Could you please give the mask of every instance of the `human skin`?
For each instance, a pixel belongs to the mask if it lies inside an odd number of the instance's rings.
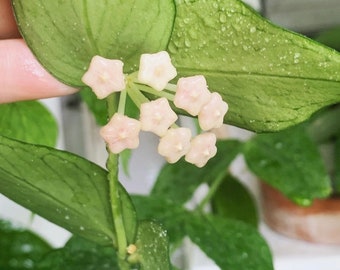
[[[16,24],[11,6],[11,0],[0,0],[0,103],[6,103],[25,100],[30,100],[53,97],[67,95],[75,92],[78,90],[63,84],[57,80],[51,75],[39,64],[21,37]]]

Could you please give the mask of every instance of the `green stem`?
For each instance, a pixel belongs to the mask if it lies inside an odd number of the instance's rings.
[[[135,104],[139,109],[141,105],[142,104],[150,101],[149,100],[149,99],[145,97],[134,83],[130,83],[132,84],[129,84],[128,89],[127,87],[128,94],[131,99]]]
[[[174,99],[174,94],[172,93],[170,93],[164,90],[162,91],[158,91],[148,86],[144,85],[138,84],[138,88],[142,91],[153,95],[156,96],[160,97],[164,97],[171,101],[175,100]]]
[[[118,109],[118,113],[123,114],[124,116],[126,102],[127,94],[127,90],[124,90],[120,92],[119,102]]]
[[[204,210],[205,205],[210,202],[212,198],[215,194],[219,187],[222,183],[225,178],[226,174],[224,171],[220,173],[211,185],[208,193],[203,199],[197,207],[196,210],[202,213]]]
[[[122,210],[122,206],[120,198],[119,188],[118,173],[118,155],[109,152],[109,156],[107,160],[108,177],[111,206],[113,220],[117,239],[118,253],[119,264],[121,269],[126,270],[131,269],[126,261],[126,255],[127,241],[125,228],[123,218]],[[111,94],[107,99],[108,116],[109,115],[110,119],[114,113],[116,113],[118,105],[117,98],[118,94]]]

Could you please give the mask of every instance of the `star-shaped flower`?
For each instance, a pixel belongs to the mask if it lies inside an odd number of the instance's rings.
[[[138,147],[139,143],[139,134],[141,127],[141,125],[139,121],[118,113],[115,113],[107,125],[106,125],[100,129],[100,134],[106,142],[111,152],[117,154],[126,149],[133,149]]]
[[[118,92],[124,90],[126,86],[125,79],[123,72],[123,62],[119,60],[113,60],[104,58],[100,56],[94,56],[91,61],[89,67],[88,71],[83,75],[82,80],[85,84],[91,87],[93,91],[99,99],[102,99],[114,92]]]
[[[158,147],[158,151],[160,155],[164,156],[169,163],[173,163],[177,162],[180,158],[186,154],[190,148],[191,132],[189,128],[185,128],[181,127],[182,128],[170,128],[164,136],[160,140]]]
[[[175,123],[178,118],[177,114],[172,110],[167,99],[163,97],[164,98],[159,98],[153,101],[142,104],[140,108],[140,115],[141,129],[145,131],[150,131],[154,133],[159,136],[163,136],[171,125]]]
[[[202,110],[199,112],[198,117],[199,124],[202,130],[206,130],[204,131],[210,130],[214,128],[218,128],[222,126],[224,117],[228,110],[228,104],[222,100],[222,97],[217,93],[215,92],[211,94],[211,98],[207,104],[203,106]]]
[[[171,60],[169,55],[166,51],[162,51],[154,54],[142,54],[140,59],[140,63],[138,75],[138,81],[145,84],[150,86],[155,89],[159,91],[163,90],[171,79],[175,78],[177,74],[175,67],[172,65]]]
[[[197,75],[195,76],[181,78],[178,80],[176,94],[175,93],[174,103],[176,107],[183,109],[193,116],[197,116],[200,111],[205,104],[210,100],[210,96],[211,94],[207,87],[207,83],[203,75]]]
[[[198,135],[192,139],[191,144],[190,151],[186,154],[185,159],[186,161],[195,165],[200,168],[204,166],[208,161],[211,158],[216,155],[217,151],[216,142],[216,135],[210,132],[206,132],[208,133],[203,133]]]

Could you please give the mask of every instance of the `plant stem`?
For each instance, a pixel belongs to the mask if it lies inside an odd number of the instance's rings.
[[[208,193],[203,199],[197,207],[196,210],[200,212],[203,212],[205,207],[207,203],[209,203],[219,187],[222,183],[225,178],[226,174],[224,171],[220,173],[211,185],[209,189]]]
[[[119,188],[118,173],[118,155],[109,152],[109,156],[107,160],[108,177],[110,198],[111,204],[112,216],[115,228],[116,235],[117,239],[118,253],[117,252],[119,265],[121,270],[126,270],[130,269],[129,265],[126,261],[126,255],[127,241],[125,228],[123,218],[122,210],[122,206],[120,198]],[[107,104],[108,114],[110,118],[116,112],[118,107],[117,96],[116,94],[111,94],[107,99]]]

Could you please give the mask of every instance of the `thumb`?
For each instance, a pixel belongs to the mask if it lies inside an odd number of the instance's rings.
[[[37,61],[23,40],[19,39],[0,40],[0,103],[53,97],[67,95],[76,92],[77,90],[60,82],[47,72]]]

